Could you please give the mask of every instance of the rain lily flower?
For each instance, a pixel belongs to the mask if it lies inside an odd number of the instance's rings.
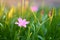
[[[14,23],[17,24],[19,25],[17,26],[23,27],[21,26],[26,27],[26,24],[29,24],[29,21],[26,21],[26,19],[18,18],[18,22]]]
[[[38,6],[32,6],[31,8],[32,12],[34,12],[38,11]]]

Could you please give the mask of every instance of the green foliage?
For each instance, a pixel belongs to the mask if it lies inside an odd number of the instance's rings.
[[[59,9],[57,8],[53,10],[54,11],[54,15],[52,19],[52,21],[50,21],[50,18],[48,17],[48,12],[51,9],[47,8],[47,9],[43,9],[44,10],[44,13],[43,16],[41,16],[41,13],[40,13],[42,9],[39,9],[38,12],[34,12],[34,13],[33,12],[32,13],[30,9],[27,9],[26,12],[22,13],[20,11],[18,11],[18,9],[16,8],[15,13],[13,15],[12,18],[10,18],[7,16],[9,14],[9,10],[11,9],[7,8],[2,11],[2,7],[0,11],[0,40],[60,40],[60,15],[59,14],[60,14],[60,8]],[[15,25],[15,23],[17,20],[18,17],[22,17],[22,18],[25,18],[26,20],[29,20],[30,22],[25,29],[24,27],[20,27],[18,25]],[[2,11],[2,12],[1,11]],[[22,14],[22,15],[21,14]],[[56,15],[55,15],[56,14]]]

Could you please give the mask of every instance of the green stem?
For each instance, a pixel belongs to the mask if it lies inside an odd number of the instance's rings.
[[[40,26],[41,26],[49,20],[49,17],[48,19],[40,24]],[[37,30],[37,34],[38,32],[40,28]]]
[[[30,26],[28,29],[28,35],[26,40],[29,40],[30,38]]]
[[[34,15],[35,20],[39,21],[36,16],[36,13],[33,12],[33,17]]]
[[[42,25],[48,21],[49,19],[48,17],[48,19],[40,24],[41,25]]]

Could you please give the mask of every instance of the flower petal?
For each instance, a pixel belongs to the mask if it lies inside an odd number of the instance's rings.
[[[26,24],[29,24],[29,21],[26,21]]]
[[[26,25],[24,25],[22,26],[26,28]]]
[[[23,25],[19,24],[17,25],[21,27]]]
[[[22,22],[22,18],[18,18],[18,22]]]
[[[31,8],[32,12],[38,11],[38,6],[32,6]]]

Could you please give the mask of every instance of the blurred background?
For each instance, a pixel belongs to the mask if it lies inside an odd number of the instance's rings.
[[[0,4],[4,4],[2,3],[7,4],[5,5],[10,7],[13,6],[17,6],[19,2],[20,6],[21,4],[25,6],[30,6],[28,5],[33,6],[31,5],[43,6],[56,7],[60,7],[60,0],[0,0]]]
[[[60,40],[60,0],[0,0],[0,40]],[[23,19],[25,19],[30,22],[27,26],[26,28],[21,27],[23,26],[19,27],[21,26],[15,24],[15,22],[18,22],[19,24],[18,20],[19,22],[18,18],[20,17],[24,20],[22,21],[26,21]],[[25,23],[21,22],[23,23],[23,25],[27,23]]]

